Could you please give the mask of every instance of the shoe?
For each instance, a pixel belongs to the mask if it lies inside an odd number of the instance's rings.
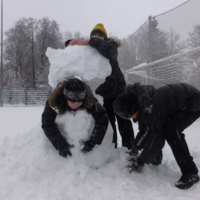
[[[151,163],[153,165],[157,166],[161,164],[162,162],[163,157],[162,150]]]
[[[129,154],[130,157],[135,158],[139,156],[139,154],[138,150],[132,147],[130,151],[129,151],[125,153]]]
[[[181,178],[179,180],[175,185],[177,188],[182,189],[187,189],[191,187],[200,180],[199,175],[197,174],[183,174]]]

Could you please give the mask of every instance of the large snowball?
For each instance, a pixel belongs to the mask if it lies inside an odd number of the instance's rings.
[[[48,48],[46,54],[49,59],[50,63],[49,82],[50,86],[54,88],[56,87],[58,83],[67,77],[74,75],[80,76],[89,83],[93,90],[94,89],[99,85],[104,82],[106,76],[110,75],[111,71],[111,67],[109,63],[109,60],[104,57],[95,49],[87,45],[88,46],[70,46],[64,49],[60,49],[56,50],[54,49]]]
[[[110,156],[111,149],[113,149],[112,140],[112,133],[110,130],[107,132],[105,137],[101,145],[96,145],[92,151],[86,154],[80,151],[83,147],[83,146],[82,142],[86,141],[90,138],[92,131],[94,127],[94,122],[93,118],[91,114],[88,114],[86,110],[79,110],[74,113],[75,112],[67,112],[63,115],[58,115],[56,119],[56,122],[62,134],[62,135],[66,137],[69,143],[74,145],[74,148],[70,149],[73,155],[73,159],[77,159],[81,164],[92,167],[98,167],[105,163],[106,161]]]

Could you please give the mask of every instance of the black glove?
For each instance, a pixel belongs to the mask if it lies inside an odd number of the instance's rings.
[[[84,146],[82,150],[82,152],[86,153],[91,151],[94,147],[96,144],[96,143],[90,140],[89,140],[85,142],[83,142]]]
[[[69,148],[73,147],[73,145],[69,145],[68,143],[68,145],[60,149],[59,150],[59,155],[60,155],[66,158],[68,155],[71,156],[72,156],[71,152],[70,152]]]
[[[162,159],[163,157],[162,150],[151,163],[152,165],[156,165],[157,166],[161,164],[162,163]]]
[[[130,151],[126,152],[127,153],[132,157],[134,158],[139,156],[139,153],[137,149],[133,147]]]
[[[139,158],[141,157],[134,157],[136,158],[131,158],[128,160],[132,163],[127,166],[129,169],[129,171],[130,173],[134,171],[135,172],[140,173],[142,170],[144,166],[144,162]]]

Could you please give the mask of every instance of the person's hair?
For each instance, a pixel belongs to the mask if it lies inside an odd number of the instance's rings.
[[[139,106],[137,102],[136,97],[132,94],[128,92],[123,92],[125,93],[120,94],[116,99],[113,104],[113,108],[115,113],[122,118],[128,119],[126,118],[128,118],[134,114],[139,110]]]

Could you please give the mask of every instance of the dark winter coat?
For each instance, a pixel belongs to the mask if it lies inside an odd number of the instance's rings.
[[[139,132],[134,142],[134,146],[140,149],[143,148],[141,155],[141,159],[147,164],[151,162],[161,150],[163,148],[165,141],[163,133],[163,129],[165,124],[170,117],[184,110],[195,112],[200,111],[200,91],[190,85],[183,83],[178,84],[173,84],[169,85],[156,89],[152,86],[136,84],[127,87],[126,91],[132,93],[137,98],[137,102],[139,105],[139,114],[138,118],[139,128]]]
[[[72,110],[68,105],[64,96],[63,93],[64,86],[66,81],[64,81],[58,85],[54,90],[47,101],[42,116],[42,127],[44,131],[45,134],[52,143],[53,145],[57,150],[62,148],[66,146],[67,142],[66,138],[64,138],[56,124],[55,121],[57,115],[60,114],[60,115]],[[90,141],[91,139],[93,143],[97,144],[101,144],[102,141],[105,135],[108,125],[108,118],[105,110],[94,97],[91,90],[89,86],[85,83],[87,90],[86,98],[85,99],[83,103],[78,109],[84,109],[93,116],[95,124],[95,126],[91,134]]]
[[[117,49],[121,44],[119,40],[110,39],[107,41],[102,40],[96,37],[92,37],[89,42],[89,45],[94,48],[102,55],[109,60],[112,70],[110,75],[106,78],[105,82],[98,87],[95,92],[100,95],[106,100],[110,99],[115,98],[121,93],[124,91],[126,84],[125,80],[118,63],[117,59],[118,53]],[[105,66],[102,66],[102,71],[104,67]]]

